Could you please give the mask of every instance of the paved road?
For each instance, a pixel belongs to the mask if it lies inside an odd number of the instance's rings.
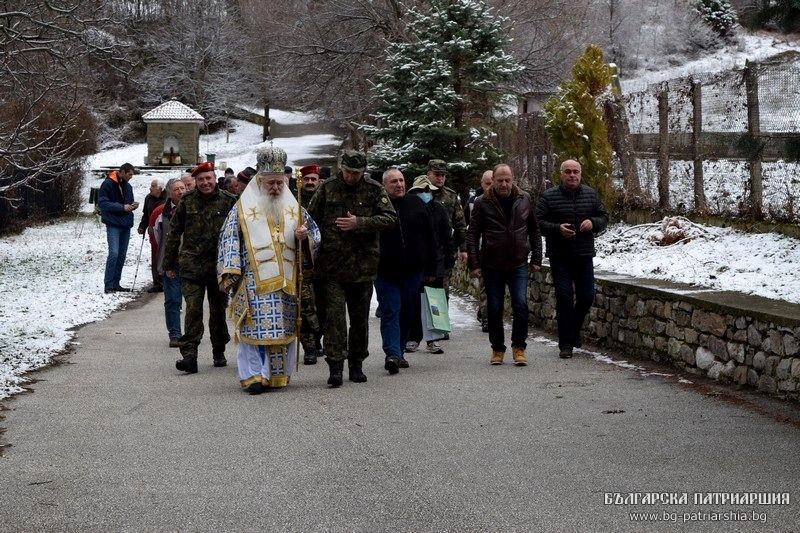
[[[35,390],[5,403],[5,452],[0,461],[0,531],[40,530],[135,531],[168,530],[507,531],[665,530],[665,522],[631,522],[629,512],[674,512],[679,522],[685,513],[704,512],[703,520],[678,524],[680,530],[799,530],[800,428],[796,406],[719,393],[713,386],[679,384],[677,377],[648,376],[582,356],[559,361],[552,346],[532,341],[530,367],[489,367],[487,339],[478,331],[458,328],[443,355],[410,355],[412,368],[390,378],[382,369],[376,318],[373,325],[367,384],[346,383],[340,390],[326,389],[326,365],[302,368],[288,389],[251,398],[239,389],[234,368],[212,369],[209,345],[202,345],[200,373],[189,377],[173,370],[177,351],[166,347],[159,297],[80,330],[80,347],[61,364],[36,374]],[[790,505],[604,505],[604,492],[656,492],[689,493],[743,491],[790,492]],[[766,522],[740,521],[739,513],[766,513]],[[734,520],[713,521],[718,511],[735,512]]]

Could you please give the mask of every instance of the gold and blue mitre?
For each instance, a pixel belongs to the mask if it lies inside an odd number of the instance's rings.
[[[287,159],[287,154],[283,149],[273,146],[261,147],[257,152],[257,165],[259,174],[263,175],[270,174],[283,174]]]

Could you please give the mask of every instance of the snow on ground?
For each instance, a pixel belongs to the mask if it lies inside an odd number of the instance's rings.
[[[747,59],[754,61],[762,60],[789,50],[800,50],[800,45],[795,42],[788,41],[786,37],[772,34],[755,33],[751,34],[742,32],[734,44],[724,47],[702,58],[669,68],[660,68],[654,71],[642,69],[629,73],[624,73],[620,81],[624,93],[643,91],[649,85],[671,79],[684,77],[694,74],[705,74],[743,68]]]
[[[103,275],[107,251],[105,227],[93,213],[95,207],[86,203],[77,217],[27,229],[22,234],[0,238],[0,339],[0,399],[22,391],[25,381],[23,374],[46,365],[52,357],[69,345],[73,336],[72,329],[83,324],[102,319],[135,297],[132,293],[103,294]],[[217,153],[217,162],[225,161],[237,171],[255,162],[255,151],[260,144],[261,127],[240,121],[235,121],[236,130],[226,143],[225,132],[200,137],[201,151]],[[291,159],[310,158],[325,152],[339,142],[333,135],[310,135],[276,140],[273,142],[287,151]],[[118,166],[127,161],[139,166],[146,155],[146,144],[138,144],[102,152],[88,158],[87,167]],[[131,287],[136,273],[136,260],[143,240],[133,228],[122,278],[122,286]],[[165,172],[151,172],[135,175],[131,182],[136,200],[142,204],[153,177],[177,177],[180,170]],[[135,288],[142,289],[151,283],[149,245],[145,242]],[[99,186],[101,180],[87,172],[84,187],[84,198],[88,200],[88,187]],[[140,222],[142,205],[134,212],[135,227]],[[163,339],[168,340],[165,328]]]
[[[292,125],[311,124],[321,119],[316,114],[312,113],[280,110],[276,109],[270,109],[270,119],[282,125]],[[252,113],[262,116],[264,116],[264,107],[244,106],[240,106],[244,109]]]
[[[219,177],[225,172],[223,166],[233,168],[236,173],[248,166],[255,167],[255,154],[258,148],[269,145],[270,141],[262,142],[261,138],[263,127],[242,120],[232,120],[231,124],[235,130],[227,141],[227,133],[223,131],[207,135],[201,135],[199,145],[201,154],[214,153]],[[338,145],[340,141],[334,134],[315,134],[295,137],[273,139],[273,144],[286,150],[288,157],[288,164],[294,166],[294,161],[314,158],[323,155],[335,155],[331,153],[325,153],[325,148]],[[130,162],[136,166],[142,164],[147,154],[147,144],[141,143],[102,152],[90,157],[88,163],[91,168],[108,166],[117,167],[125,162]],[[178,177],[181,172],[180,168],[169,173],[169,177]],[[133,180],[140,179],[138,174]]]
[[[800,240],[772,233],[750,234],[732,229],[698,225],[707,236],[668,246],[659,246],[649,237],[658,230],[652,226],[633,226],[618,224],[611,227],[597,239],[596,270],[653,279],[662,279],[718,290],[728,290],[796,303],[800,303],[800,277],[796,274],[800,264]]]

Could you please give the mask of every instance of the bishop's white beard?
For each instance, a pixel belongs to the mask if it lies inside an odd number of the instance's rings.
[[[272,196],[267,193],[262,194],[261,199],[261,206],[268,219],[273,226],[279,226],[283,224],[284,218],[285,197],[288,188],[284,187],[282,193],[277,196]]]

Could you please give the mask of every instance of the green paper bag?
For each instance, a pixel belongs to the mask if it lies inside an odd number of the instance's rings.
[[[431,327],[431,329],[440,332],[450,332],[451,328],[448,305],[445,290],[442,288],[429,287],[425,286],[424,290],[427,301],[427,306],[426,310],[427,316],[427,322]]]

